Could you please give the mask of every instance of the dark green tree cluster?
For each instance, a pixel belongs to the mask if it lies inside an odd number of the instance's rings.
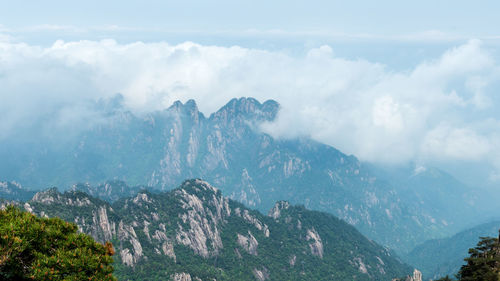
[[[113,261],[112,256],[114,252],[113,247],[110,242],[103,245],[94,241],[91,237],[85,234],[77,233],[77,226],[57,218],[39,218],[27,212],[22,211],[15,207],[9,206],[4,210],[0,210],[0,280],[116,280],[113,276]]]
[[[498,238],[485,237],[481,237],[476,247],[469,249],[469,257],[464,260],[468,263],[462,266],[457,276],[459,280],[470,281],[474,280],[495,281],[500,281],[500,243]]]
[[[469,248],[469,257],[465,258],[466,264],[461,267],[460,271],[456,274],[457,280],[464,281],[500,281],[500,242],[499,238],[485,237],[480,237],[480,240],[475,248]],[[452,280],[449,276],[446,276],[435,281],[447,281]]]

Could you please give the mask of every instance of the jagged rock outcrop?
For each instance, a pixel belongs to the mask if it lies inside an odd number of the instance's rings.
[[[364,274],[368,274],[368,271],[366,266],[361,257],[356,257],[351,261],[349,261],[353,263],[353,264],[357,266],[359,271]]]
[[[219,232],[219,225],[226,216],[230,216],[231,212],[227,203],[227,198],[213,196],[206,208],[204,202],[195,194],[190,194],[185,189],[181,189],[175,192],[180,198],[184,212],[178,215],[182,219],[182,223],[178,222],[178,230],[176,236],[177,242],[190,247],[198,254],[204,257],[217,254],[223,247],[222,241]],[[205,182],[198,180],[194,180],[200,192],[210,192],[212,195],[217,193],[217,189]],[[214,207],[216,211],[215,214],[210,207]],[[189,228],[182,226],[189,225]]]
[[[274,206],[269,212],[268,215],[274,219],[278,219],[279,218],[281,214],[281,210],[285,209],[285,210],[289,208],[290,205],[289,202],[285,201],[278,201]]]
[[[422,281],[422,274],[419,270],[415,269],[414,270],[413,275],[411,279],[407,280],[410,281]]]
[[[143,251],[142,246],[138,239],[138,237],[133,226],[124,224],[121,220],[118,226],[118,239],[122,242],[129,242],[132,247],[130,248],[124,248],[120,249],[120,253],[123,262],[127,265],[132,266],[140,260],[143,255]]]
[[[174,250],[174,246],[172,242],[170,241],[165,241],[162,245],[162,249],[164,254],[170,257],[175,261],[176,261],[176,256]]]
[[[267,268],[264,267],[260,269],[254,268],[253,271],[252,271],[256,279],[260,281],[264,281],[269,279],[269,274]]]
[[[403,279],[397,278],[392,279],[392,281],[422,281],[422,274],[419,270],[415,269],[414,270],[412,275],[409,275]]]
[[[249,223],[254,225],[258,230],[262,231],[265,236],[268,237],[269,237],[270,233],[268,226],[264,223],[263,223],[254,216],[251,215],[248,210],[244,210],[242,214],[239,208],[238,207],[235,211],[236,215],[240,216],[246,221]]]
[[[63,204],[71,206],[76,206],[80,207],[85,206],[89,206],[92,204],[89,198],[85,196],[78,196],[79,191],[70,191],[75,197],[71,197],[63,196],[58,192],[56,188],[52,188],[45,191],[39,192],[34,195],[31,201],[49,205],[54,203]]]
[[[188,273],[184,273],[185,272],[181,273],[175,273],[171,278],[172,281],[192,281],[191,275]]]
[[[308,241],[312,241],[309,244],[310,249],[312,254],[321,258],[323,258],[323,244],[321,238],[317,232],[314,228],[307,230],[307,234],[306,239]]]
[[[64,198],[58,192],[56,188],[52,188],[45,191],[36,193],[32,199],[31,201],[49,205],[55,202],[61,202]]]
[[[94,221],[94,225],[99,225],[100,227],[100,231],[103,235],[104,241],[110,241],[116,233],[115,230],[115,223],[113,222],[110,223],[108,218],[107,211],[105,206],[101,206],[98,210],[97,215],[93,214]],[[95,231],[97,237],[97,231]]]
[[[257,252],[258,242],[249,230],[248,235],[245,236],[238,233],[237,234],[237,241],[240,246],[247,252],[252,255],[258,256],[257,255],[259,254]]]

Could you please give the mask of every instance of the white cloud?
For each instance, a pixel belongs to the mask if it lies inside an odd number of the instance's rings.
[[[422,145],[422,152],[428,155],[426,157],[435,157],[470,160],[480,160],[485,158],[490,153],[494,151],[489,139],[485,136],[477,134],[473,129],[465,128],[452,128],[445,125],[441,125],[431,130],[425,136]]]
[[[402,115],[400,111],[399,104],[394,101],[391,96],[383,96],[376,99],[373,108],[372,117],[373,123],[376,127],[380,127],[386,130],[395,132],[396,133],[400,132],[404,127]]]
[[[500,115],[493,116],[485,109],[495,107],[491,85],[499,82],[498,65],[479,40],[472,40],[465,44],[449,50],[440,57],[422,62],[413,69],[395,72],[382,64],[359,59],[353,60],[335,57],[334,46],[323,46],[309,51],[305,56],[297,57],[285,53],[235,47],[204,46],[189,42],[177,45],[162,43],[142,43],[120,44],[112,40],[99,41],[55,42],[51,47],[41,47],[20,43],[4,42],[0,44],[0,136],[7,137],[21,125],[43,116],[49,120],[57,119],[57,124],[67,124],[61,119],[74,118],[72,111],[88,118],[95,117],[86,106],[87,101],[110,97],[117,93],[122,93],[129,108],[137,112],[163,109],[177,100],[195,99],[203,112],[210,114],[233,97],[252,96],[260,100],[275,99],[283,105],[276,122],[262,125],[264,130],[278,137],[290,137],[306,135],[369,161],[397,163],[411,160],[490,161],[499,154],[500,146],[495,136],[500,135],[500,127],[495,125],[485,128],[483,119],[498,121]]]

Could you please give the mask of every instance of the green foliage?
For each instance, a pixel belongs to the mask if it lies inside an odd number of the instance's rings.
[[[482,280],[489,281],[500,281],[500,248],[499,239],[488,237],[480,237],[480,240],[475,248],[469,249],[469,257],[464,260],[468,263],[462,266],[457,276],[458,276],[459,280],[468,281]]]
[[[85,234],[77,233],[77,226],[57,218],[40,218],[11,206],[4,210],[0,210],[0,280],[117,280],[112,276],[113,268],[112,264],[114,251],[110,242],[105,245],[97,243],[89,236]]]

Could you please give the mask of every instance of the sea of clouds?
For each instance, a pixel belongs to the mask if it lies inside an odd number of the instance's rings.
[[[499,106],[500,66],[480,40],[471,40],[448,50],[441,55],[421,62],[410,69],[394,70],[380,62],[336,57],[333,45],[310,49],[305,55],[292,55],[282,52],[238,47],[207,46],[189,42],[173,45],[164,42],[152,43],[140,42],[121,44],[113,40],[64,42],[58,41],[47,47],[12,41],[9,37],[0,37],[0,140],[5,140],[40,125],[50,132],[86,127],[102,117],[92,105],[96,100],[113,98],[117,93],[123,94],[125,107],[138,114],[164,109],[177,100],[195,99],[202,112],[209,115],[234,97],[254,97],[261,101],[273,99],[282,104],[277,120],[262,125],[261,129],[277,138],[291,138],[303,135],[336,147],[365,161],[383,163],[426,162],[430,161],[480,163],[487,163],[500,171],[500,114],[494,111]],[[490,176],[494,181],[497,177],[494,170]]]

